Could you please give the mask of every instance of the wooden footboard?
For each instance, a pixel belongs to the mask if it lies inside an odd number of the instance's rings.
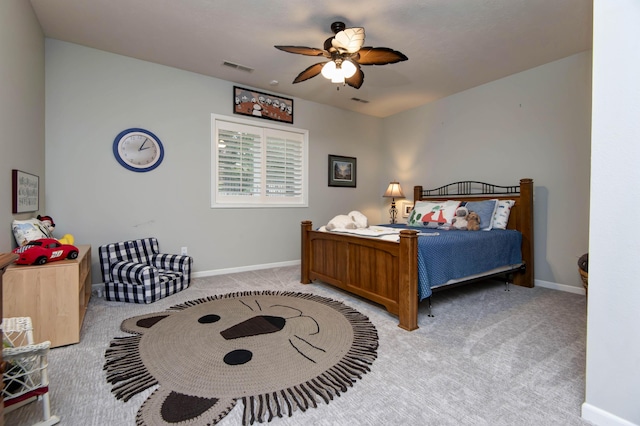
[[[413,230],[400,230],[400,243],[345,234],[314,231],[310,221],[301,222],[302,233],[301,282],[305,284],[317,279],[382,305],[391,313],[399,316],[399,327],[408,330],[417,330],[418,289],[417,264],[417,232]]]

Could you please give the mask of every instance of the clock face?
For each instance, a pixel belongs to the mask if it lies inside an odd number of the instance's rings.
[[[123,130],[115,139],[113,145],[113,152],[118,162],[124,167],[130,170],[138,172],[146,172],[154,169],[159,166],[163,159],[164,155],[164,149],[160,140],[152,133],[146,130],[137,128]]]

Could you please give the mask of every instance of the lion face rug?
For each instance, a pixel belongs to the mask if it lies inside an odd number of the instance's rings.
[[[366,373],[377,356],[378,340],[377,331],[367,317],[338,301],[311,294],[265,291],[236,293],[208,297],[173,306],[166,311],[138,316],[123,321],[120,329],[133,335],[114,338],[105,353],[104,369],[115,396],[125,401],[156,384],[157,388],[143,403],[137,414],[137,425],[215,425],[230,412],[239,400],[244,405],[243,424],[268,421],[275,417],[292,416],[296,410],[304,411],[322,402],[327,403],[344,392]]]

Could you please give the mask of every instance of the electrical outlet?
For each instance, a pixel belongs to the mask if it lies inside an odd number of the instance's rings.
[[[188,255],[188,252],[187,247],[182,247],[181,250],[181,255]]]

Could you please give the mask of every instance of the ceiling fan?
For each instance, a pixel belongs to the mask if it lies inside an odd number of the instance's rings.
[[[324,49],[296,46],[284,46],[278,45],[273,47],[286,52],[311,56],[322,56],[330,60],[312,65],[303,71],[294,79],[293,84],[305,81],[320,74],[336,83],[345,83],[359,90],[364,80],[364,74],[361,69],[361,65],[384,65],[408,60],[407,56],[395,50],[384,47],[363,47],[365,36],[365,31],[363,27],[346,28],[344,22],[335,22],[331,24],[331,29],[335,35],[324,42]]]

